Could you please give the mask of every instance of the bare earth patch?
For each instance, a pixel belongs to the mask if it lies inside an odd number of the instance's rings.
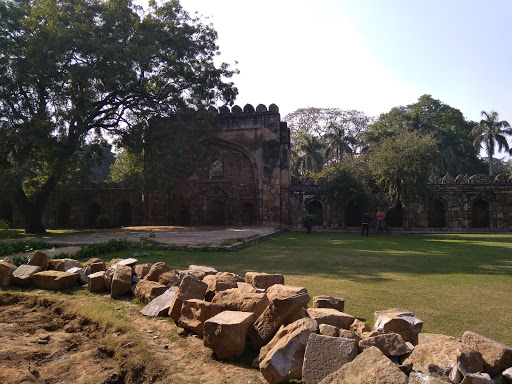
[[[127,301],[118,301],[115,308],[123,312],[134,328],[129,332],[116,332],[106,330],[90,319],[69,310],[69,303],[61,299],[40,299],[35,291],[29,294],[7,293],[0,292],[0,384],[43,383],[102,383],[106,384],[135,383],[265,383],[264,379],[258,371],[249,367],[253,356],[249,353],[235,363],[218,362],[213,358],[211,350],[203,346],[203,340],[192,335],[183,335],[181,330],[171,320],[147,318],[138,313],[139,307]]]

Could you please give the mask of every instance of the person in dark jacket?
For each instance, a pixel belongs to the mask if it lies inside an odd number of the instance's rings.
[[[366,232],[366,236],[368,236],[370,221],[371,223],[371,217],[369,213],[367,212],[362,216],[361,220],[362,226],[362,235],[363,237]]]

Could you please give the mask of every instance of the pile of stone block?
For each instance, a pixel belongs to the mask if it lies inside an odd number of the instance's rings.
[[[401,309],[393,309],[375,312],[373,329],[362,321],[344,312],[344,299],[327,296],[313,296],[312,307],[307,307],[311,300],[306,288],[286,285],[283,275],[254,272],[247,272],[244,277],[228,272],[220,272],[210,267],[192,265],[186,270],[176,270],[161,262],[150,264],[138,264],[136,259],[114,259],[107,265],[99,259],[91,259],[82,265],[72,259],[50,260],[39,251],[28,263],[17,268],[5,260],[0,263],[0,285],[10,284],[56,290],[70,288],[81,283],[91,292],[109,292],[112,298],[131,293],[145,305],[140,312],[146,316],[169,316],[182,328],[203,338],[205,346],[212,349],[219,360],[236,360],[249,349],[258,354],[253,364],[269,383],[275,384],[294,379],[302,380],[303,384],[352,383],[412,383],[512,384],[512,348],[472,332],[465,332],[460,339],[443,335],[421,333],[423,323],[414,313]]]

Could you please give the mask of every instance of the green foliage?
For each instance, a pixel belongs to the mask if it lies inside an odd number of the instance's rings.
[[[307,233],[311,233],[314,224],[317,220],[317,218],[316,216],[312,214],[307,213],[302,215],[301,214],[300,219],[301,225],[306,229]]]
[[[227,81],[235,72],[225,63],[215,64],[214,59],[218,54],[217,35],[210,25],[203,24],[202,19],[188,15],[177,1],[151,2],[144,11],[129,0],[26,1],[16,0],[0,2],[0,79],[0,182],[14,192],[28,232],[44,232],[41,217],[46,201],[59,182],[68,182],[83,170],[91,153],[105,147],[105,135],[136,135],[145,131],[136,128],[154,116],[167,116],[186,109],[206,109],[217,101],[231,103],[238,92],[232,83]],[[138,141],[143,142],[143,135],[138,135]]]
[[[427,184],[434,170],[437,157],[437,144],[432,134],[423,135],[418,131],[412,131],[404,130],[395,136],[384,139],[378,144],[374,146],[370,154],[369,166],[376,183],[386,192],[389,200],[393,204],[402,203],[415,203],[427,201],[430,195],[431,191]]]
[[[83,246],[76,252],[75,258],[80,259],[96,257],[96,256],[109,253],[123,250],[128,248],[129,246],[128,242],[126,238],[120,239],[112,239],[107,242],[96,243]]]
[[[22,265],[27,264],[29,260],[29,257],[27,256],[18,255],[14,255],[12,258],[14,264],[18,267]]]
[[[488,156],[489,175],[494,177],[493,162],[493,157],[496,151],[501,152],[502,150],[509,151],[509,144],[506,136],[512,135],[512,129],[510,125],[507,121],[499,121],[499,114],[494,111],[488,113],[482,110],[481,115],[484,117],[479,124],[474,127],[472,133],[475,137],[473,143],[476,149],[479,150],[483,146]]]
[[[144,180],[143,175],[144,166],[143,151],[140,155],[132,153],[129,149],[124,149],[118,154],[114,163],[110,167],[110,180],[117,182],[125,182],[129,186],[143,191]]]
[[[471,131],[475,123],[465,119],[460,110],[453,108],[439,100],[434,99],[429,95],[422,95],[417,102],[409,105],[392,108],[388,113],[382,114],[370,127],[364,136],[364,149],[370,150],[383,140],[399,134],[404,130],[414,131],[424,135],[430,134],[436,140],[438,157],[436,159],[434,173],[443,176],[447,174],[457,175],[481,173],[482,164],[478,157],[478,153],[472,145],[473,137]]]
[[[9,242],[4,242],[0,243],[0,255],[10,255],[18,253],[26,252],[30,252],[39,249],[46,249],[54,247],[49,243],[44,241],[32,240],[27,241]]]
[[[62,252],[58,254],[53,256],[52,259],[73,259],[77,257],[74,255],[69,254],[69,253]]]
[[[96,224],[98,228],[107,228],[111,226],[111,219],[109,215],[103,214],[101,214],[96,217]]]
[[[9,231],[9,223],[5,220],[1,219],[3,220],[0,220],[0,231]]]

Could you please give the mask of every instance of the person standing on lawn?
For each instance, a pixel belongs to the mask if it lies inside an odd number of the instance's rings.
[[[361,220],[362,226],[362,235],[363,237],[366,232],[366,236],[368,236],[370,221],[371,223],[371,217],[369,213],[367,212],[362,216]]]
[[[386,216],[385,212],[379,207],[376,215],[377,223],[377,228],[379,233],[383,233],[383,223]]]

